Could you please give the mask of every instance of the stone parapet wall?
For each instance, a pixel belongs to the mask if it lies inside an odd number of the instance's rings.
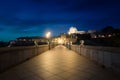
[[[110,69],[114,71],[119,73],[120,71],[120,48],[116,47],[109,47],[95,46],[85,46],[75,45],[71,45],[71,49],[79,54],[88,58],[103,66],[105,66],[105,67]]]
[[[27,47],[29,46],[25,47],[9,47],[11,48],[8,47],[4,48],[0,48],[0,72],[1,72],[17,64],[29,59],[35,56],[40,54],[45,51],[49,50],[49,46],[47,45],[43,45],[39,46],[35,47],[37,46],[31,46]]]

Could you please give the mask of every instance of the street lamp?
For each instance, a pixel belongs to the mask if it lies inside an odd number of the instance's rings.
[[[47,40],[48,38],[48,43],[49,49],[50,51],[50,40],[49,39],[51,35],[51,32],[47,32],[46,35]]]
[[[47,32],[46,34],[46,38],[50,38],[51,34],[51,32]]]

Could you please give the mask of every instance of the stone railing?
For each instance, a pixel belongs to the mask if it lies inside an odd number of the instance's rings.
[[[83,56],[84,56],[96,62],[104,67],[109,68],[114,71],[120,73],[120,48],[116,47],[104,47],[100,46],[102,47],[98,46],[85,46],[75,45],[71,45],[71,50],[72,50]]]
[[[4,48],[0,48],[0,72],[1,72],[17,64],[29,59],[37,55],[42,53],[43,52],[48,50],[49,48],[49,46],[47,45],[40,45],[42,46],[37,46],[36,48],[36,46],[22,47],[13,47],[7,48],[9,47]]]

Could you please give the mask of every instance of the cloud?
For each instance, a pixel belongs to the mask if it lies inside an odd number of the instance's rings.
[[[0,32],[3,31],[4,31],[4,29],[0,27]]]
[[[79,30],[98,29],[99,29],[107,25],[119,26],[120,28],[120,22],[119,24],[120,18],[120,4],[119,6],[120,1],[118,0],[75,0],[0,0],[0,35],[6,34],[5,39],[8,39],[8,35],[11,39],[20,36],[25,36],[40,35],[44,35],[44,31],[49,30],[53,31],[53,35],[58,35],[59,33],[63,33],[68,31],[69,27],[74,26]]]
[[[45,24],[49,24],[70,23],[78,23],[82,21],[82,22],[89,21],[93,22],[96,21],[102,20],[104,18],[114,16],[116,15],[110,15],[115,13],[113,12],[115,12],[119,11],[116,9],[116,11],[115,10],[116,7],[114,5],[118,3],[117,2],[113,2],[115,3],[111,6],[113,6],[113,9],[108,9],[111,3],[111,1],[107,2],[108,1],[98,0],[99,1],[93,0],[50,0],[52,1],[46,0],[21,0],[20,2],[18,1],[13,0],[9,3],[13,6],[8,5],[11,7],[9,8],[8,6],[6,7],[2,5],[6,10],[4,10],[3,14],[0,15],[0,23],[5,25],[12,26],[20,26],[24,27],[35,26]],[[15,7],[17,4],[17,8]],[[23,2],[23,6],[22,4]],[[12,3],[13,2],[15,3]],[[107,3],[109,4],[106,4]],[[37,4],[39,5],[36,5]]]
[[[107,22],[109,18],[113,19],[113,23],[117,21],[119,21],[119,14],[115,15],[117,14],[115,13],[120,13],[118,9],[120,7],[118,4],[118,2],[99,0],[98,1],[94,0],[50,0],[52,1],[46,0],[23,0],[19,1],[15,0],[8,1],[10,0],[6,0],[0,3],[4,3],[0,5],[1,6],[0,11],[0,24],[8,26],[16,27],[28,27],[41,25],[46,24],[72,24],[70,23],[76,24],[80,23],[93,24],[96,22],[96,23]],[[6,1],[8,2],[10,3],[6,3]],[[7,6],[4,4],[8,4]]]

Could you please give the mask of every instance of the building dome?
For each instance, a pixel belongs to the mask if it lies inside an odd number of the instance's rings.
[[[68,34],[72,34],[77,32],[78,31],[77,28],[73,27],[71,27],[68,32]]]

